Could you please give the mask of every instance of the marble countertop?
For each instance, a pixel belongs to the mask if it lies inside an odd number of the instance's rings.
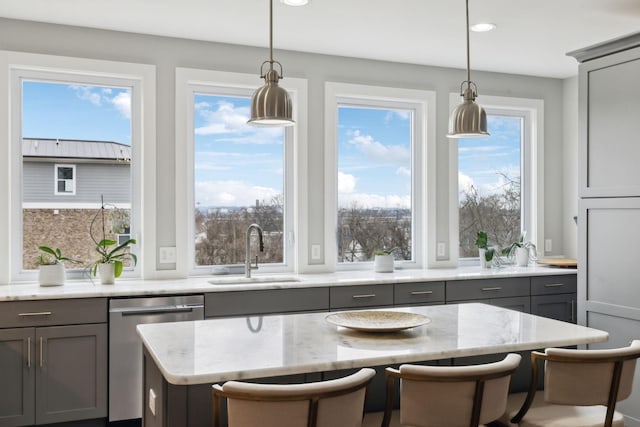
[[[324,319],[329,313],[312,313],[226,318],[198,321],[138,325],[137,330],[145,347],[168,382],[177,385],[204,384],[236,379],[246,379],[441,359],[582,344],[606,341],[609,333],[595,329],[479,303],[469,303],[387,309],[383,310],[417,313],[427,316],[432,322],[418,327],[393,333],[374,333],[357,331],[330,324]]]
[[[445,269],[398,269],[391,273],[376,273],[371,270],[343,271],[332,273],[310,274],[291,274],[285,273],[263,274],[255,274],[251,283],[243,283],[242,276],[229,275],[196,276],[183,279],[116,279],[115,285],[103,285],[86,280],[82,281],[69,281],[62,286],[42,287],[35,283],[21,283],[0,285],[0,301],[77,298],[135,296],[182,294],[213,292],[242,291],[246,290],[295,288],[393,283],[449,280],[459,280],[565,274],[576,274],[576,269],[555,268],[538,265],[525,267],[512,266],[496,269],[487,269],[476,266]],[[219,281],[213,285],[209,280]],[[228,284],[220,283],[228,280]]]

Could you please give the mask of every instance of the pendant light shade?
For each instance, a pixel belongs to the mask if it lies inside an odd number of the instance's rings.
[[[248,124],[259,126],[290,126],[295,123],[292,117],[292,101],[287,91],[278,85],[278,81],[282,78],[282,65],[278,62],[273,60],[273,0],[269,0],[270,4],[269,13],[269,27],[270,31],[269,44],[270,59],[262,64],[260,71],[260,77],[264,78],[265,84],[254,92],[251,101],[251,114]],[[270,64],[265,74],[263,70],[266,64]],[[280,73],[274,68],[274,64],[278,65],[280,69]]]
[[[475,102],[477,95],[477,88],[470,78],[470,59],[469,36],[469,0],[466,0],[466,29],[467,51],[467,80],[461,83],[461,95],[463,98],[463,102],[455,108],[451,114],[449,121],[449,129],[447,137],[452,138],[462,138],[483,137],[488,136],[486,112],[480,105]]]

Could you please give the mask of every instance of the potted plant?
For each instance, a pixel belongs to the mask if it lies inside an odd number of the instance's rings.
[[[121,275],[123,270],[123,261],[130,260],[135,266],[137,263],[137,256],[128,250],[129,245],[136,244],[136,240],[131,238],[121,243],[115,240],[110,239],[106,237],[105,208],[104,200],[102,200],[100,209],[96,214],[93,219],[90,226],[90,235],[93,241],[96,245],[96,251],[99,257],[90,268],[94,276],[100,275],[101,284],[114,284],[115,279]],[[99,216],[101,220],[101,237],[99,241],[94,235],[94,225]],[[125,227],[120,222],[116,227]],[[119,218],[123,216],[116,213]],[[111,216],[113,219],[114,215],[112,212]],[[120,209],[114,208],[116,211]]]
[[[39,272],[38,279],[40,286],[56,286],[63,285],[65,280],[65,270],[64,261],[68,261],[74,263],[78,263],[79,261],[63,256],[59,248],[53,249],[47,246],[39,246],[38,249],[43,253],[38,256],[37,261],[39,268]]]
[[[479,251],[480,265],[485,268],[490,268],[495,261],[496,263],[498,256],[498,252],[495,247],[490,247],[488,244],[488,236],[486,232],[482,231],[478,231],[476,237],[475,244]]]
[[[508,246],[502,249],[502,254],[508,256],[513,257],[515,256],[517,266],[527,266],[530,258],[534,258],[531,254],[531,249],[535,253],[536,249],[536,245],[529,241],[525,241],[526,236],[526,232],[523,232],[517,241],[512,243]]]
[[[390,249],[378,249],[373,252],[374,258],[374,272],[394,272],[394,261],[395,259],[393,253],[395,248]]]

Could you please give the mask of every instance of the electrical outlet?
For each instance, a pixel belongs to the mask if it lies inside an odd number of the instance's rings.
[[[151,387],[149,390],[149,396],[148,401],[149,409],[152,415],[156,416],[156,396],[155,392]]]
[[[164,264],[176,263],[176,248],[174,247],[160,247],[159,250],[159,263]]]
[[[545,248],[545,252],[551,252],[552,250],[552,240],[550,239],[545,239],[545,244],[544,242]]]
[[[445,257],[446,255],[446,246],[445,242],[438,242],[437,245],[437,257]]]
[[[321,258],[321,246],[318,244],[312,244],[311,247],[311,259],[314,260],[320,260]]]

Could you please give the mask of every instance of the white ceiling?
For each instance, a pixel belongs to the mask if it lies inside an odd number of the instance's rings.
[[[274,49],[283,49],[438,66],[465,68],[465,0],[313,0],[305,7],[291,7],[274,0]],[[482,21],[496,23],[498,28],[488,33],[471,33],[471,69],[561,78],[577,74],[577,62],[566,56],[567,52],[631,33],[640,31],[640,0],[470,0],[470,23]],[[268,47],[268,0],[0,0],[0,16],[12,18],[256,46]]]

